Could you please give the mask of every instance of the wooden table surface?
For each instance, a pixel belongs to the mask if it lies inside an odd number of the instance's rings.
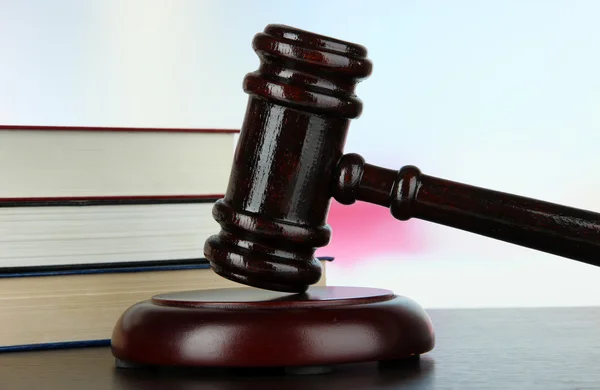
[[[553,390],[557,389],[600,390],[600,308],[542,308],[538,309],[501,309],[429,310],[437,335],[436,349],[422,356],[419,362],[395,367],[383,367],[373,363],[336,366],[330,374],[298,376],[252,370],[234,373],[228,371],[165,369],[156,370],[116,369],[109,348],[97,348],[36,352],[0,353],[0,390],[40,389],[45,390],[96,390],[163,389],[186,390],[207,389],[216,390],[259,389],[263,390],[402,389],[523,389]]]

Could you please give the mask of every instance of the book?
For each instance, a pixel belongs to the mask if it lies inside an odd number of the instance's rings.
[[[240,130],[228,129],[171,129],[39,126],[21,126],[1,125],[0,131],[0,201],[8,205],[27,202],[42,202],[46,200],[99,201],[109,198],[128,199],[196,198],[202,196],[221,194],[225,192],[233,158],[234,138]]]
[[[119,317],[127,308],[138,302],[149,299],[154,295],[167,292],[219,288],[238,288],[246,286],[228,280],[211,271],[207,259],[199,259],[194,262],[179,263],[173,262],[161,265],[141,263],[137,266],[59,269],[6,274],[0,277],[0,352],[109,345],[113,328]],[[326,285],[326,263],[334,259],[330,257],[319,257],[325,271],[318,285]]]
[[[44,268],[62,266],[106,265],[124,263],[194,260],[204,257],[203,250],[205,239],[221,230],[211,213],[215,198],[197,198],[183,203],[133,204],[102,204],[81,206],[81,203],[71,203],[39,204],[35,207],[0,207],[0,273],[11,273],[30,268]]]

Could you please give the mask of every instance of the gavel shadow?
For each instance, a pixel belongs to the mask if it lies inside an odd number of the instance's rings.
[[[331,373],[299,375],[286,373],[285,369],[238,368],[226,369],[168,367],[141,368],[137,369],[115,369],[114,380],[117,388],[155,390],[159,389],[188,390],[204,389],[219,390],[257,389],[264,390],[304,390],[359,389],[363,390],[376,389],[409,389],[413,386],[420,389],[428,388],[427,384],[432,384],[434,380],[434,361],[428,357],[418,359],[409,359],[394,362],[345,364],[333,366]]]

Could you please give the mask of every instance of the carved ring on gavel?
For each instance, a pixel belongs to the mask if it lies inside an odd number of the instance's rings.
[[[321,279],[321,266],[314,256],[316,249],[328,244],[332,232],[326,221],[331,198],[348,205],[360,200],[390,208],[392,216],[400,220],[418,218],[594,265],[600,265],[600,214],[588,211],[450,181],[423,174],[415,166],[405,166],[397,171],[368,164],[357,154],[344,154],[343,150],[350,120],[360,116],[363,104],[354,93],[356,84],[370,75],[372,65],[363,46],[280,25],[270,25],[254,37],[253,47],[261,62],[258,70],[245,76],[243,90],[250,95],[225,197],[214,204],[213,215],[222,228],[219,233],[208,238],[205,245],[205,254],[215,272],[224,277],[249,286],[285,292],[303,292]]]

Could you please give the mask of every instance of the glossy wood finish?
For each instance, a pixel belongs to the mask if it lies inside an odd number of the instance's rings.
[[[362,46],[281,25],[270,25],[254,37],[253,46],[261,61],[259,69],[245,77],[244,89],[250,96],[226,195],[215,204],[214,215],[222,231],[206,240],[205,254],[217,274],[244,284],[277,291],[303,292],[320,278],[319,264],[314,258],[315,249],[328,244],[331,232],[326,220],[331,197],[344,204],[363,201],[389,207],[393,216],[400,220],[418,218],[595,265],[600,265],[600,214],[450,181],[422,174],[415,166],[406,166],[398,171],[368,164],[357,154],[342,154],[350,119],[360,116],[362,105],[354,93],[355,84],[369,75],[372,67]]]
[[[340,161],[333,177],[337,180],[332,195],[342,204],[351,204],[358,200],[389,207],[393,216],[401,221],[417,218],[456,228],[594,265],[600,266],[600,214],[593,212],[455,182],[423,174],[414,166],[406,166],[397,171],[368,164],[357,154],[345,154]]]
[[[289,294],[250,288],[221,289],[163,294],[133,306],[121,316],[114,330],[112,341],[113,354],[119,360],[127,363],[164,366],[228,367],[283,367],[318,366],[345,363],[403,359],[429,352],[434,346],[434,333],[429,317],[419,305],[410,299],[396,295],[387,290],[350,287],[313,287],[303,294]]]
[[[432,321],[436,326],[436,348],[416,361],[399,364],[360,363],[336,365],[331,373],[320,375],[288,375],[280,369],[240,369],[168,368],[143,370],[115,369],[114,360],[109,348],[98,348],[0,354],[0,389],[5,390],[196,390],[400,390],[516,390],[597,390],[600,383],[600,328],[598,324],[600,308],[537,308],[533,309],[491,309],[429,310]]]
[[[210,237],[206,242],[205,253],[215,272],[225,277],[248,285],[282,291],[302,292],[321,278],[320,264],[314,257],[315,248],[328,244],[331,232],[326,220],[331,197],[329,189],[333,171],[341,156],[350,119],[360,116],[362,104],[354,94],[355,83],[371,73],[371,63],[366,58],[366,49],[360,46],[282,26],[270,25],[253,39],[253,47],[261,61],[260,69],[245,76],[243,88],[250,96],[233,163],[229,184],[224,198],[215,204],[214,215],[223,228],[219,235]]]

